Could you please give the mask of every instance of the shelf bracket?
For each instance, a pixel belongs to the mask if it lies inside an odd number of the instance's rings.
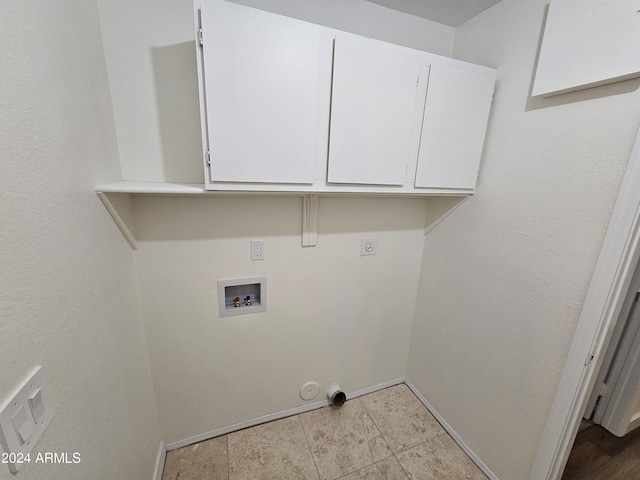
[[[133,211],[129,193],[113,193],[97,192],[97,194],[119,229],[133,250],[137,250],[137,243],[134,232]]]
[[[427,214],[425,223],[424,236],[432,230],[461,205],[467,201],[470,197],[469,195],[463,197],[457,196],[431,197],[429,198],[427,208]]]
[[[318,195],[303,195],[303,214],[302,237],[302,247],[317,246],[317,231],[318,209]]]

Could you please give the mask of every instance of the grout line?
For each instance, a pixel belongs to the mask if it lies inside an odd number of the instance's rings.
[[[269,414],[243,421],[184,439],[166,444],[166,450],[170,451],[207,440],[213,438],[277,420],[319,409],[329,405],[328,400],[324,399],[316,402]],[[405,383],[406,378],[399,378],[347,394],[348,398],[352,399],[391,387]]]
[[[394,457],[400,466],[402,470],[405,474],[408,479],[410,479],[412,478],[408,471],[407,471],[398,458],[396,454],[393,454]]]
[[[372,464],[366,465],[356,470],[354,470],[342,476],[335,479],[333,480],[339,480],[351,475],[364,469],[373,466],[390,459],[391,458],[395,456],[393,455],[390,456],[375,462],[370,463]],[[407,474],[407,478],[411,478],[408,476]]]
[[[364,405],[365,404],[361,402],[365,411],[367,415],[371,420],[376,429],[380,434],[383,439],[389,448],[393,456],[393,450],[389,444],[389,443],[386,438],[383,434],[375,420],[369,411]]]
[[[397,457],[397,455],[404,453],[412,449],[430,442],[435,438],[439,438],[438,437],[434,437],[433,439],[426,440],[419,443],[406,448],[403,450],[394,455]]]
[[[399,455],[417,447],[431,442],[435,439],[447,435],[460,447],[464,455],[471,463],[475,464],[484,475],[493,480],[497,480],[497,477],[488,475],[484,468],[481,467],[468,452],[468,447],[460,439],[456,440],[453,430],[449,431],[451,427],[439,419],[439,415],[430,409],[427,402],[411,384],[406,381],[405,385],[409,391],[417,400],[421,408],[425,408],[441,426],[443,430],[440,434],[414,445],[409,446],[398,452],[394,452],[390,445],[388,440],[380,429],[375,419],[360,397],[367,396],[375,392],[366,393],[350,399],[349,401],[358,399],[360,405],[389,449],[391,455],[377,461],[372,461],[374,460],[370,442],[365,428],[364,432],[371,458],[371,463],[360,468],[342,475],[334,480],[339,480],[354,473],[394,457],[395,461],[398,463],[408,479],[412,478],[410,474],[399,460]],[[295,414],[301,427],[319,479],[322,479],[320,471],[309,440],[309,435],[306,430],[302,421],[301,414]],[[230,466],[231,460],[229,433],[223,436],[226,436],[227,462],[227,479],[231,480],[231,470]],[[242,430],[248,430],[257,427],[258,425],[244,427]],[[394,387],[395,385],[391,385],[377,391],[380,391]],[[273,420],[260,425],[265,425],[274,421]],[[344,426],[339,422],[340,427],[344,430]]]
[[[398,458],[399,454],[406,452],[421,445],[425,444],[432,441],[433,439],[441,437],[443,435],[449,435],[449,434],[435,417],[434,418],[438,424],[442,427],[442,433],[424,441],[414,445],[408,447],[398,452],[394,452],[386,438],[378,426],[373,417],[367,408],[363,401],[361,402],[367,413],[374,423],[380,434],[389,447],[389,448],[392,453],[392,455],[398,463],[409,480],[412,478],[408,471],[404,467]],[[404,384],[407,388],[409,392],[418,402],[420,407],[425,409],[431,416],[431,413],[423,404],[419,398],[415,394],[408,385]],[[393,387],[387,387],[388,389]]]
[[[226,447],[227,453],[227,479],[229,480],[231,479],[230,466],[230,458],[229,439],[229,434],[225,435],[226,439],[227,449]]]
[[[423,403],[413,390],[405,383],[405,385],[411,394],[419,403],[420,409],[424,409],[429,415],[431,417],[435,420],[437,424],[441,427],[442,431],[441,433],[425,441],[410,447],[405,450],[405,451],[427,442],[445,435],[449,436],[453,439],[440,420],[437,419],[432,413]]]
[[[371,420],[385,442],[391,452],[392,456],[396,456],[389,442],[382,432],[375,420],[368,409],[367,408],[365,404],[361,400],[361,403],[367,414]],[[391,387],[386,387],[389,388],[393,388]],[[367,395],[371,395],[372,394],[367,394]],[[371,392],[374,393],[376,392]]]
[[[439,438],[445,435],[446,435],[450,437],[452,436],[445,430],[444,431],[444,426],[443,428],[443,432],[440,434],[432,438],[434,439]]]
[[[371,445],[367,433],[367,429],[366,425],[362,419],[359,420],[362,422],[364,436],[366,440],[372,463],[370,464],[375,464]],[[357,397],[347,401],[347,403],[351,401],[357,401],[362,409],[366,415],[371,421],[376,429],[380,433],[371,416],[362,402],[359,397]],[[383,439],[384,441],[384,436]],[[386,439],[385,442],[386,444]]]
[[[372,464],[366,465],[360,468],[347,473],[346,474],[341,476],[333,480],[339,480],[344,478],[350,475],[370,466],[375,465],[375,463],[370,463]]]
[[[367,428],[365,424],[363,429],[365,438],[366,439],[368,448],[372,462],[372,464],[375,463],[373,453],[367,432]],[[366,415],[371,421],[374,426],[380,435],[381,436],[382,436],[370,415],[362,403],[359,399],[357,399],[362,407]],[[382,437],[383,439],[384,441],[384,437]],[[385,442],[386,444],[386,439]]]
[[[498,480],[498,478],[484,463],[466,443],[462,439],[457,433],[445,420],[431,404],[427,400],[417,388],[409,380],[405,378],[405,384],[440,424],[458,446],[462,449],[465,454],[481,471],[489,480]]]
[[[314,464],[314,466],[318,475],[318,478],[321,479],[320,471],[319,470],[309,442],[306,430],[305,429],[301,419],[300,414],[296,415],[300,423],[301,428],[305,437],[306,442]]]

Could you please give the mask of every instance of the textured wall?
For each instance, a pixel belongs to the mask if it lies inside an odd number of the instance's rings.
[[[640,119],[640,94],[636,80],[546,99],[530,99],[529,94],[546,1],[505,0],[457,29],[453,56],[498,68],[498,83],[477,193],[426,238],[407,376],[499,478],[513,480],[528,478],[607,225]]]
[[[140,246],[136,256],[161,422],[168,443],[307,403],[298,396],[303,383],[314,379],[321,384],[321,393],[314,401],[323,400],[329,383],[337,380],[348,393],[404,377],[424,238],[425,199],[344,198],[320,197],[317,246],[301,248],[302,202],[300,197],[207,197],[199,198],[136,197],[134,204]],[[218,318],[217,279],[266,275],[268,295],[267,313]],[[380,238],[377,256],[360,256],[360,239],[374,236]],[[250,261],[250,239],[265,239],[265,261]]]
[[[104,41],[123,176],[124,180],[135,180],[204,183],[201,147],[193,5],[190,1],[150,0],[98,0]],[[246,1],[240,2],[297,18],[412,47],[424,49],[439,54],[450,55],[453,45],[453,28],[394,11],[363,0],[275,0],[254,2]]]
[[[238,3],[349,32],[441,55],[451,56],[453,47],[455,28],[381,6],[366,0],[230,0]]]
[[[64,2],[1,2],[0,9],[0,172],[1,258],[0,401],[4,400],[35,365],[43,365],[47,372],[56,414],[33,452],[81,453],[80,465],[26,465],[15,478],[5,465],[0,465],[0,479],[151,479],[160,436],[131,250],[93,191],[94,180],[114,180],[120,176],[116,144],[96,2],[79,0]]]
[[[419,264],[422,251],[426,200],[321,199],[319,247],[304,250],[300,247],[301,198],[244,197],[195,199],[138,197],[134,200],[140,248],[136,253],[156,387],[164,433],[169,443],[237,422],[303,404],[297,393],[303,382],[314,378],[325,385],[341,376],[350,392],[404,375]],[[200,147],[193,17],[191,3],[141,0],[132,2],[98,0],[123,174],[124,179],[203,182]],[[359,0],[253,2],[264,9],[442,54],[452,53],[454,29]],[[269,312],[264,315],[217,320],[216,279],[267,273],[269,280]],[[359,257],[360,238],[372,232],[382,237],[378,257]],[[249,262],[249,239],[266,237],[267,261]]]

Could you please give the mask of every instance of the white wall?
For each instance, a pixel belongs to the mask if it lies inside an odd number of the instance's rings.
[[[203,183],[203,175],[197,81],[194,19],[192,2],[165,0],[98,0],[101,24],[122,170],[122,180],[168,181],[194,183]]]
[[[160,435],[131,251],[93,191],[94,180],[112,181],[120,177],[116,142],[96,3],[78,0],[65,2],[0,3],[0,159],[1,270],[0,375],[0,403],[7,397],[33,367],[41,364],[46,369],[56,414],[33,452],[80,453],[82,463],[74,465],[29,464],[17,476],[11,475],[6,465],[0,465],[0,479],[148,479],[152,476]]]
[[[325,389],[330,380],[341,380],[349,392],[404,376],[423,236],[427,200],[361,199],[321,199],[319,246],[305,250],[301,246],[301,197],[214,198],[202,199],[170,198],[135,198],[134,203],[139,245],[136,255],[161,421],[167,442],[177,441],[240,421],[304,404],[297,392],[306,380],[318,380]],[[98,0],[122,169],[123,179],[203,183],[192,6],[190,2]],[[253,1],[254,6],[309,21],[446,55],[452,52],[454,29],[361,0],[299,1]],[[216,279],[267,273],[269,285],[269,311],[263,315],[217,319]],[[359,257],[360,239],[369,234],[380,235],[380,252],[377,257]],[[249,239],[266,237],[267,261],[255,263],[249,261]]]
[[[441,55],[452,56],[455,28],[407,14],[364,0],[230,0],[234,2],[341,30]]]
[[[306,404],[299,396],[300,386],[311,379],[320,383],[322,392],[314,401],[323,400],[330,381],[339,381],[347,393],[404,377],[424,239],[425,199],[320,198],[317,247],[301,248],[302,202],[300,197],[238,197],[204,198],[136,197],[134,203],[139,245],[136,257],[161,422],[167,442],[178,441],[235,423]],[[266,275],[268,296],[267,313],[218,318],[217,279]],[[377,256],[360,256],[360,239],[372,236],[380,238]],[[265,239],[265,261],[250,261],[250,239]]]
[[[203,175],[196,67],[195,28],[192,2],[163,0],[98,0],[100,11],[122,170],[123,180],[161,181],[195,183],[203,183]],[[453,46],[453,28],[394,11],[363,0],[284,0],[256,1],[244,0],[254,6],[305,20],[449,56]]]
[[[561,373],[640,118],[639,82],[635,80],[544,100],[528,98],[546,1],[505,0],[457,29],[453,56],[498,68],[498,83],[477,193],[426,237],[407,376],[500,479],[528,479]]]

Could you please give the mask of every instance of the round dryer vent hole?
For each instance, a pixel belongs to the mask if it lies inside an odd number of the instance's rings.
[[[319,392],[320,388],[318,382],[311,381],[306,383],[301,387],[300,394],[301,398],[305,400],[311,400],[317,396]]]

